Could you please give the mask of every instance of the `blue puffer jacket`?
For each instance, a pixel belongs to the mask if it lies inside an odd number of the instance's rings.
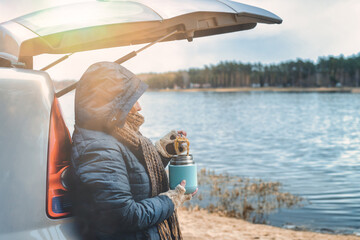
[[[170,217],[174,210],[174,206],[171,200],[166,196],[159,196],[151,197],[151,186],[142,153],[133,152],[125,145],[112,136],[110,131],[114,125],[121,126],[125,120],[127,114],[133,105],[145,90],[146,86],[131,73],[116,63],[98,63],[91,66],[85,73],[79,82],[77,89],[75,103],[76,124],[73,136],[72,161],[72,167],[76,183],[74,187],[75,207],[74,211],[80,223],[85,226],[84,231],[84,239],[95,235],[97,239],[120,239],[124,240],[141,239],[160,239],[156,225]],[[168,164],[165,158],[162,163]]]

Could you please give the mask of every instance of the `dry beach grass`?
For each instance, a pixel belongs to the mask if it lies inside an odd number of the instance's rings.
[[[192,201],[186,203],[185,206],[190,209],[195,208],[199,208],[206,209],[210,212],[217,212],[223,214],[224,216],[243,219],[255,223],[265,223],[269,214],[281,208],[290,208],[299,207],[307,201],[299,196],[294,195],[288,192],[284,192],[280,182],[265,181],[261,179],[239,177],[225,173],[216,173],[212,170],[206,169],[201,169],[198,173],[198,184],[200,191]]]
[[[302,231],[294,231],[266,225],[250,223],[241,219],[238,219],[221,216],[216,213],[208,213],[208,211],[202,209],[189,211],[184,208],[177,212],[180,218],[181,228],[185,240],[233,240],[239,239],[244,240],[253,240],[257,239],[262,240],[335,240],[360,240],[360,237],[352,235],[333,235]]]

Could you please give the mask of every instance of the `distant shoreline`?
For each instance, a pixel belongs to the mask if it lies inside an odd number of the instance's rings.
[[[147,91],[154,92],[273,92],[296,93],[360,93],[360,88],[345,87],[339,88],[326,88],[322,87],[318,88],[301,88],[291,87],[287,88],[267,87],[258,88],[244,87],[239,88],[202,88],[180,89],[150,89]]]

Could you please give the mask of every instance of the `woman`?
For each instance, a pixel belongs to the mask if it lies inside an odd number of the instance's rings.
[[[185,195],[185,182],[180,183],[175,190],[169,190],[167,176],[164,169],[168,163],[172,155],[176,154],[174,146],[174,140],[177,134],[187,134],[183,131],[172,131],[153,145],[150,140],[141,135],[139,128],[145,120],[138,112],[141,108],[137,101],[148,87],[132,73],[120,65],[110,62],[101,62],[92,65],[83,75],[77,86],[75,98],[75,128],[73,136],[72,161],[72,166],[76,183],[74,188],[75,202],[74,211],[83,227],[83,233],[87,239],[94,236],[98,239],[182,239],[175,209],[179,207],[184,201],[189,200],[196,192],[191,195]]]

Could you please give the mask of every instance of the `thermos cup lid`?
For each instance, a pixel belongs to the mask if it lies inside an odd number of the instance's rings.
[[[170,162],[170,165],[190,165],[195,163],[193,159],[193,157],[190,153],[190,155],[178,155],[172,158]]]

